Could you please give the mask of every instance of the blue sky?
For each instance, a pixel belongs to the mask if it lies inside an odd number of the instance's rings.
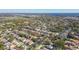
[[[0,9],[0,13],[79,13],[79,9]]]

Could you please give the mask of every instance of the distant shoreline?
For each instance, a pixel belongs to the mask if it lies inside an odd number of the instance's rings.
[[[15,16],[20,16],[25,15],[23,16],[32,15],[41,15],[54,16],[79,16],[79,13],[0,13],[0,16],[12,16],[10,15]]]

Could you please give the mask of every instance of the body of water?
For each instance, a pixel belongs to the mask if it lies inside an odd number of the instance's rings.
[[[19,16],[25,15],[23,16],[30,15],[42,15],[55,16],[79,16],[79,13],[0,13],[0,16],[16,16],[14,15]]]

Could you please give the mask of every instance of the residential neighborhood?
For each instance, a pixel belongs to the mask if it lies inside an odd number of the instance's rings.
[[[32,15],[26,16],[18,16],[14,15],[16,16],[0,16],[0,50],[78,50],[79,48],[79,17],[75,16],[74,17],[72,16],[55,16],[39,15],[34,15],[30,16]]]

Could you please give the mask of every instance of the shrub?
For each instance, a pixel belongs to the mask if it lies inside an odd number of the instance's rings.
[[[2,44],[0,41],[0,50],[3,50],[4,48],[3,42]]]
[[[60,49],[64,49],[64,47],[65,41],[63,40],[57,40],[54,42],[54,46],[55,45]]]

